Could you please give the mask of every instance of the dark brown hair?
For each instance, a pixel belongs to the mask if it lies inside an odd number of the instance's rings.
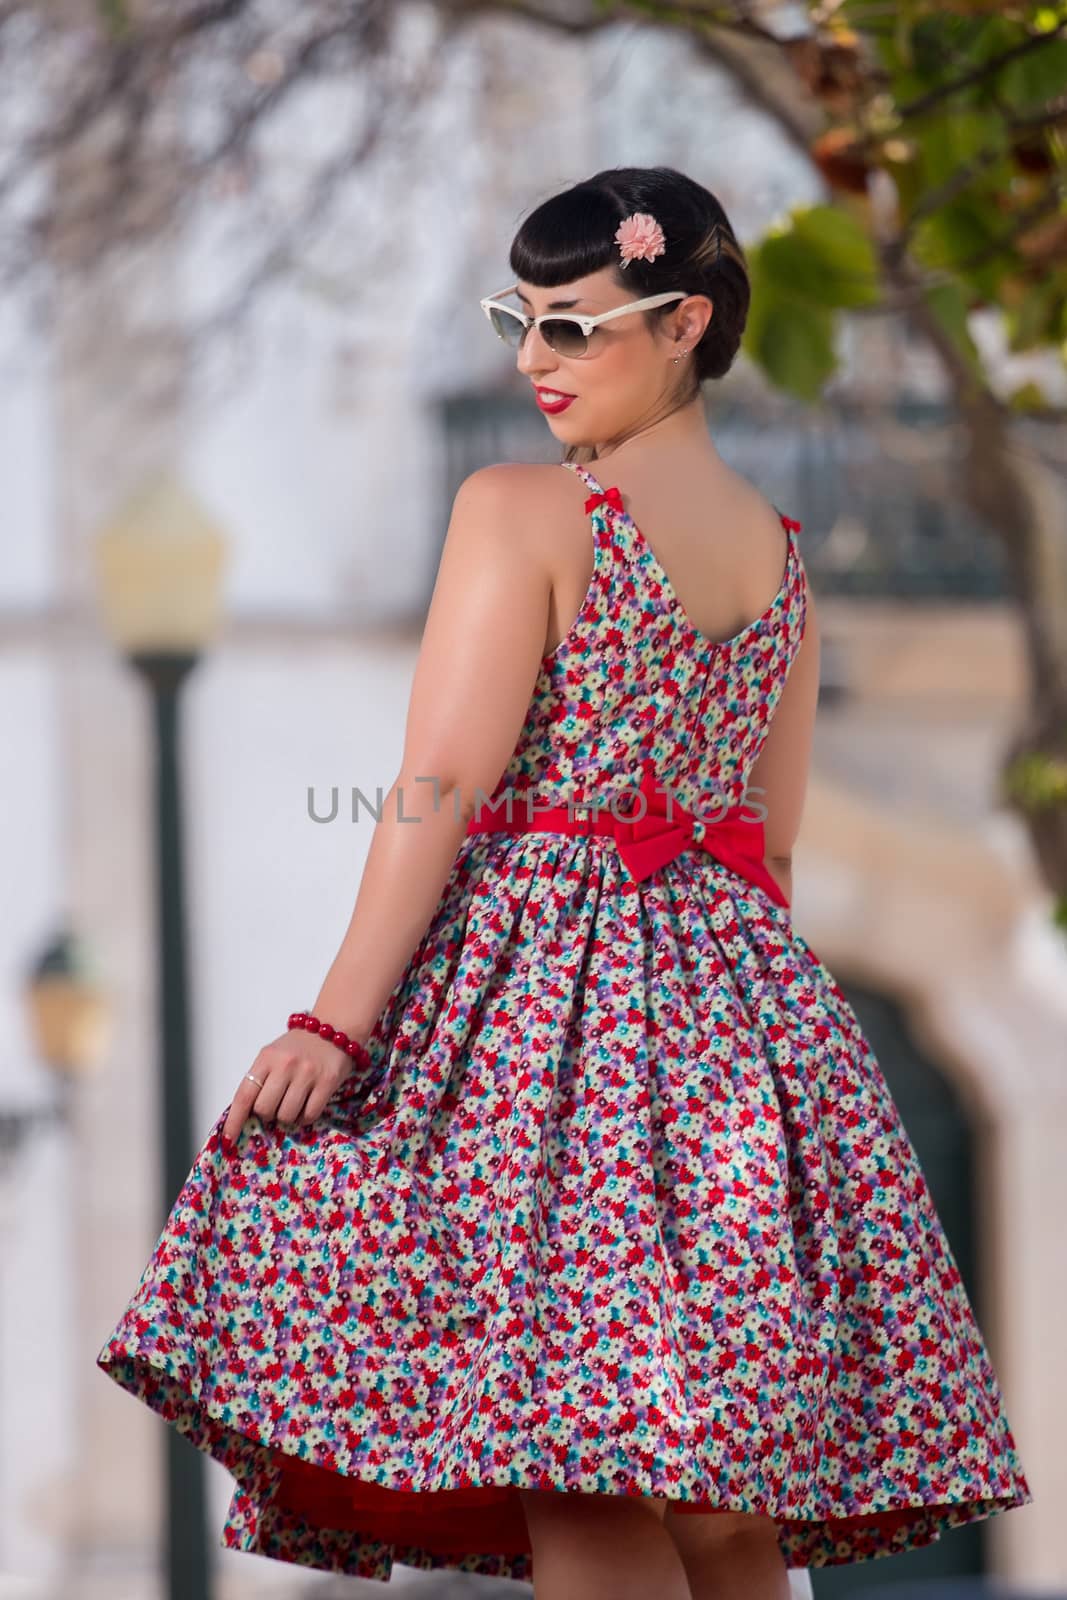
[[[616,282],[638,298],[674,289],[708,295],[714,311],[703,336],[686,359],[676,405],[689,404],[704,381],[724,377],[737,355],[748,312],[750,288],[745,256],[721,204],[711,191],[675,168],[660,166],[608,168],[545,200],[523,220],[512,243],[508,260],[515,277],[537,287],[557,287],[611,266]],[[624,268],[614,236],[620,222],[634,212],[650,212],[662,227],[667,250],[654,260],[632,259]],[[642,312],[650,328],[679,302]],[[566,456],[573,460],[578,447],[571,447]]]

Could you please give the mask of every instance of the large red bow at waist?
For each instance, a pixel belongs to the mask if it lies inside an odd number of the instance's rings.
[[[633,801],[626,805],[627,820],[606,813],[626,867],[637,882],[675,858],[684,848],[700,847],[731,870],[762,886],[776,903],[788,908],[789,901],[764,864],[764,833],[762,819],[747,816],[744,804],[716,811],[707,819],[692,815],[658,782],[654,770],[647,764]],[[642,808],[637,796],[645,798],[644,815],[638,814]]]
[[[762,819],[746,817],[743,804],[716,813],[708,821],[687,811],[665,787],[661,787],[651,763],[646,763],[640,785],[611,798],[617,809],[626,811],[620,818],[606,805],[583,817],[567,806],[527,810],[525,803],[513,808],[510,818],[506,813],[475,816],[468,825],[467,833],[494,831],[517,833],[532,831],[554,831],[574,835],[595,835],[615,838],[626,869],[639,882],[689,848],[699,847],[748,880],[762,887],[775,903],[788,909],[789,901],[764,864],[764,833]]]

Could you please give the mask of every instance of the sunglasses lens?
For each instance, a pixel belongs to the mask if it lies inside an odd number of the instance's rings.
[[[541,324],[540,330],[545,341],[554,352],[565,357],[577,357],[586,353],[588,346],[588,339],[578,324],[565,318],[549,320]]]
[[[490,311],[491,322],[495,331],[504,342],[513,348],[518,348],[524,331],[524,325],[517,315],[505,308],[491,306]]]

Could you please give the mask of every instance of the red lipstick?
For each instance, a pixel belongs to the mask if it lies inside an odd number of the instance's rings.
[[[565,395],[561,392],[552,390],[547,387],[543,388],[535,385],[535,393],[538,405],[545,413],[556,414],[565,411],[576,397],[572,395]],[[557,399],[547,399],[548,395],[562,395]]]

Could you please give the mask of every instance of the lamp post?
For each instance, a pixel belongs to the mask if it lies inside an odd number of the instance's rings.
[[[195,1157],[182,844],[179,718],[181,688],[218,628],[225,540],[182,483],[163,471],[148,478],[97,536],[95,553],[101,605],[108,632],[150,690],[154,720],[159,1035],[162,1061],[160,1145],[162,1158],[161,1215],[165,1221]],[[205,1462],[202,1454],[172,1427],[166,1429],[166,1564],[168,1600],[211,1600],[212,1575],[207,1542]]]

